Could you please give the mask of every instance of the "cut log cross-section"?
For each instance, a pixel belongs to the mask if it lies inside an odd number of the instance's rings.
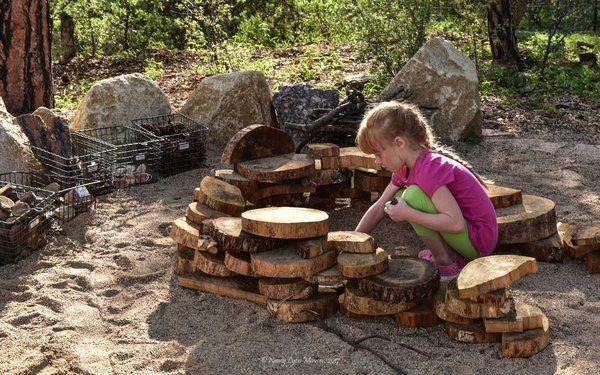
[[[435,326],[441,323],[441,321],[435,313],[431,301],[426,302],[418,305],[411,309],[394,314],[393,319],[398,324],[407,327],[418,327],[423,328]]]
[[[327,241],[331,247],[340,253],[374,253],[377,248],[373,237],[368,234],[354,231],[335,231],[333,232],[329,232],[327,236]]]
[[[195,269],[200,271],[208,275],[219,277],[223,277],[236,276],[237,274],[226,267],[224,260],[224,253],[211,254],[206,252],[199,251],[197,250],[195,255],[194,260]]]
[[[234,273],[246,276],[253,277],[258,277],[259,275],[254,272],[251,266],[251,259],[249,254],[241,253],[240,254],[234,253],[227,253],[226,251],[224,258],[224,263],[227,268]]]
[[[327,156],[321,158],[322,169],[330,169],[348,167],[358,167],[377,170],[381,169],[375,162],[375,156],[363,153],[358,147],[346,147],[344,148],[340,148],[340,152],[338,156]]]
[[[544,315],[540,309],[534,306],[518,302],[515,302],[508,314],[504,317],[492,319],[485,319],[484,322],[486,331],[491,332],[522,332],[525,330],[533,329],[542,327]]]
[[[310,144],[306,145],[306,149],[308,154],[315,158],[329,157],[334,156],[338,156],[340,153],[340,148],[336,144],[330,143],[316,143],[314,144]]]
[[[255,209],[247,211],[242,214],[242,229],[247,232],[260,236],[284,239],[299,239],[323,236],[328,233],[328,225],[329,217],[327,213],[323,211],[313,209],[296,207],[270,207],[268,208]]]
[[[384,301],[375,300],[367,296],[359,290],[356,284],[350,281],[346,286],[344,292],[344,307],[349,311],[355,314],[366,315],[374,315],[378,316],[383,315],[390,315],[416,307],[416,302],[412,301],[395,303]]]
[[[297,323],[323,319],[334,315],[337,311],[339,306],[338,295],[334,293],[319,293],[307,299],[282,301],[276,300],[269,300],[267,304],[267,310],[278,319],[287,322]]]
[[[432,306],[434,311],[438,317],[442,320],[454,323],[461,324],[470,324],[475,323],[479,320],[475,319],[466,318],[451,312],[447,309],[445,301],[446,297],[446,289],[449,282],[443,282],[438,289],[432,300]]]
[[[481,322],[470,324],[458,324],[449,322],[445,322],[445,327],[446,333],[453,339],[460,342],[473,343],[492,343],[501,342],[502,334],[498,333],[490,333],[486,332],[483,322]]]
[[[576,234],[580,227],[580,225],[576,224],[562,223],[558,223],[558,231],[563,242],[563,245],[572,257],[579,259],[584,257],[585,255],[598,249],[598,246],[592,245],[576,245],[573,240]]]
[[[225,182],[235,186],[239,188],[242,193],[244,197],[250,196],[253,192],[257,190],[259,186],[259,182],[257,181],[247,179],[235,172],[231,169],[219,169],[214,171],[214,177]]]
[[[306,278],[309,282],[321,284],[335,284],[342,283],[346,278],[341,275],[339,268],[337,264],[325,270],[315,274]]]
[[[495,185],[488,185],[487,190],[488,195],[495,209],[504,208],[521,204],[522,202],[522,194],[521,190]]]
[[[197,225],[202,226],[205,220],[220,217],[225,217],[230,215],[213,209],[202,204],[197,202],[191,202],[186,209],[186,219]]]
[[[259,278],[259,292],[270,299],[281,300],[307,299],[318,291],[318,286],[300,278],[287,279],[279,278]]]
[[[516,255],[496,255],[479,258],[468,263],[459,274],[456,282],[459,298],[465,298],[475,296],[499,289],[508,287],[510,283],[530,273],[537,272],[537,263],[534,258]]]
[[[205,238],[200,235],[200,227],[197,225],[189,222],[184,218],[177,218],[172,224],[170,232],[170,236],[174,241],[180,245],[197,250],[211,252],[217,252],[217,250],[209,244]]]
[[[249,202],[257,203],[266,198],[283,195],[300,194],[307,192],[308,193],[316,191],[314,186],[305,186],[301,184],[279,184],[265,187],[258,189],[249,195],[248,198]]]
[[[265,181],[277,181],[290,180],[308,177],[314,174],[315,170],[315,163],[313,158],[305,154],[284,154],[282,155],[242,162],[235,164],[234,168],[236,172],[245,177],[252,180]]]
[[[560,231],[551,236],[543,239],[519,245],[519,249],[522,255],[533,257],[538,261],[549,262],[562,262],[565,255],[565,250]]]
[[[241,276],[236,276],[224,278],[207,275],[200,272],[196,272],[192,274],[179,275],[178,282],[180,286],[204,292],[208,292],[228,297],[243,299],[263,305],[267,304],[267,298],[259,293],[257,279]]]
[[[278,278],[293,278],[298,277],[307,278],[334,265],[338,256],[333,250],[313,258],[308,259],[304,259],[298,256],[294,245],[287,245],[287,246],[264,252],[252,254],[252,267],[255,272],[263,276]]]
[[[364,292],[369,296],[375,299],[393,302],[422,301],[430,298],[437,289],[439,285],[439,271],[428,261],[412,257],[406,257],[402,256],[389,259],[388,264],[388,269],[380,274],[366,278],[358,280],[360,290]]]
[[[460,298],[456,285],[456,279],[454,279],[448,283],[446,291],[446,297],[445,304],[448,311],[456,315],[471,319],[484,318],[495,318],[505,316],[510,310],[512,302],[511,299],[488,302],[477,302],[467,298]]]
[[[555,209],[555,205],[553,201],[542,197],[527,195],[523,195],[521,204],[495,210],[496,212],[499,235],[498,244],[514,244],[530,242],[549,237],[556,232],[557,228]]]
[[[327,240],[327,236],[318,237],[304,240],[296,241],[296,249],[299,256],[304,259],[313,258],[326,252],[333,250],[333,248]]]
[[[386,270],[388,266],[388,260],[389,254],[381,248],[379,248],[373,253],[342,253],[338,255],[337,262],[342,276],[349,278],[363,278],[379,274]]]
[[[390,177],[384,176],[379,176],[376,170],[356,169],[354,173],[354,187],[362,191],[373,192],[383,192],[390,182]]]
[[[228,164],[232,164],[294,152],[295,148],[293,140],[288,134],[279,129],[265,125],[255,124],[246,127],[242,129],[231,138],[225,147],[220,161]]]
[[[284,245],[286,241],[280,239],[256,236],[242,231],[242,218],[222,217],[205,222],[202,231],[213,238],[218,244],[223,251],[235,253],[253,253],[261,251],[267,251]]]
[[[350,181],[352,176],[351,170],[347,168],[338,168],[339,169],[316,170],[313,176],[304,178],[302,180],[302,185],[307,185],[324,186],[333,185]]]
[[[548,319],[544,316],[542,327],[534,329],[526,330],[520,333],[502,333],[501,355],[504,357],[518,357],[525,358],[540,352],[549,344],[549,324]]]
[[[238,216],[245,210],[245,200],[239,188],[222,181],[211,176],[207,176],[202,179],[200,186],[201,193],[199,197],[199,202],[213,209],[227,214],[233,216]]]
[[[575,246],[595,246],[596,249],[600,249],[600,222],[580,225],[574,235],[572,240]]]

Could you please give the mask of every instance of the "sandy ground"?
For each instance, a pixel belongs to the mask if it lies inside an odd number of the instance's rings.
[[[539,272],[515,283],[511,288],[516,299],[538,306],[547,314],[551,323],[551,343],[543,352],[528,359],[501,359],[498,344],[463,344],[452,341],[439,326],[427,329],[409,329],[398,326],[388,317],[369,320],[354,320],[339,314],[325,321],[331,332],[326,332],[316,324],[284,324],[271,317],[264,308],[252,303],[184,289],[177,286],[174,273],[175,245],[167,236],[170,222],[181,215],[192,198],[192,190],[211,169],[207,168],[187,172],[161,181],[99,198],[97,209],[73,220],[62,233],[55,233],[48,245],[18,264],[0,267],[0,373],[9,374],[214,373],[255,373],[259,372],[381,374],[395,373],[394,369],[368,350],[352,348],[349,342],[371,335],[380,335],[390,339],[373,338],[362,343],[406,373],[459,373],[464,374],[523,373],[527,374],[552,373],[587,374],[600,372],[600,275],[590,276],[580,261],[568,260],[561,264],[540,263]],[[474,145],[459,144],[455,147],[484,176],[504,185],[520,187],[527,193],[545,196],[556,201],[559,221],[584,222],[600,219],[600,148],[597,134],[591,138],[563,131],[561,135],[516,133],[485,137],[482,143]],[[395,253],[416,253],[422,246],[406,225],[386,221],[373,233],[381,246]],[[331,229],[353,229],[363,212],[349,208],[331,212]],[[217,168],[220,149],[211,150],[208,166]],[[404,347],[402,343],[427,352],[428,358]]]

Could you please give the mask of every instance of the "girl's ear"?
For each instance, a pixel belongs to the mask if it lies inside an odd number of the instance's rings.
[[[399,147],[402,148],[406,145],[406,141],[403,137],[397,136],[394,139],[394,144]]]

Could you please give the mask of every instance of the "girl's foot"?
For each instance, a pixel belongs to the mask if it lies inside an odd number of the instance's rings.
[[[433,260],[433,255],[429,249],[425,249],[420,251],[418,255],[419,258],[430,261],[439,270],[441,279],[443,281],[450,280],[454,278],[459,274],[462,269],[468,262],[468,260],[461,256],[456,257],[452,262],[446,265],[442,265],[437,263]]]
[[[432,258],[433,256],[430,250],[428,249],[423,249],[418,253],[418,257],[425,260],[432,261]]]

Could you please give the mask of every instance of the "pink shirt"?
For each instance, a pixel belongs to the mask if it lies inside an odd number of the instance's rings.
[[[430,198],[441,186],[446,185],[456,200],[467,223],[469,236],[472,243],[481,256],[490,255],[496,246],[498,239],[498,229],[495,211],[484,187],[470,171],[460,163],[440,154],[433,150],[423,150],[419,155],[415,163],[413,170],[409,172],[406,166],[392,174],[391,182],[398,187],[413,185],[419,186]]]

